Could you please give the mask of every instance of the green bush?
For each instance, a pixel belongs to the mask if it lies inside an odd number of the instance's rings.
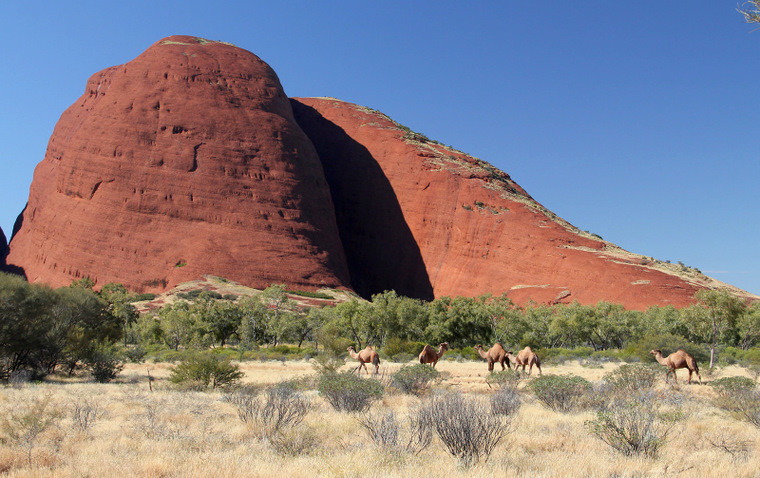
[[[107,383],[114,379],[119,374],[123,368],[123,357],[121,351],[114,344],[96,344],[84,362],[91,372],[95,380],[100,383]]]
[[[231,363],[229,358],[220,355],[196,352],[185,355],[185,359],[172,369],[169,379],[174,384],[195,389],[204,390],[211,385],[212,389],[229,387],[239,382],[243,375],[238,366]]]
[[[129,362],[136,363],[143,363],[147,354],[147,351],[142,345],[138,344],[136,346],[124,349],[124,356]]]
[[[585,423],[588,430],[593,434],[616,450],[627,456],[642,454],[653,458],[664,443],[679,416],[660,413],[661,399],[650,391],[639,391],[625,396],[621,396],[615,399],[598,412],[596,418]]]
[[[578,347],[573,349],[563,348],[540,349],[537,353],[542,363],[559,364],[569,360],[574,360],[587,359],[594,353],[594,349],[590,347]]]
[[[528,386],[538,400],[553,410],[560,412],[569,412],[583,407],[588,396],[592,389],[592,384],[582,377],[569,375],[564,376],[548,374],[539,377],[530,382]]]
[[[156,294],[152,293],[140,293],[142,294],[137,294],[130,297],[129,302],[133,302],[148,301],[152,300],[156,298]]]
[[[733,413],[740,412],[747,401],[752,399],[752,392],[755,390],[756,384],[752,379],[745,377],[724,377],[710,382],[710,384],[716,392],[717,396],[713,402],[719,408]]]
[[[603,383],[610,388],[611,392],[619,394],[628,394],[640,391],[650,390],[654,385],[657,379],[660,374],[660,370],[653,364],[626,364],[606,374],[603,378]]]
[[[420,396],[427,392],[433,383],[440,380],[440,372],[429,365],[425,364],[417,364],[409,366],[403,366],[392,375],[391,384],[404,393]]]
[[[524,377],[522,373],[517,370],[508,369],[506,370],[500,371],[489,374],[486,378],[486,383],[492,388],[500,388],[509,387],[516,388],[519,383]]]
[[[361,412],[368,410],[372,402],[382,397],[385,388],[379,381],[369,378],[365,379],[352,372],[337,373],[333,372],[321,373],[318,379],[318,390],[336,411]]]

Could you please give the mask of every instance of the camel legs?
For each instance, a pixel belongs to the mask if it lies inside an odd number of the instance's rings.
[[[493,372],[494,366],[494,362],[489,362],[488,364],[488,368],[489,372]]]

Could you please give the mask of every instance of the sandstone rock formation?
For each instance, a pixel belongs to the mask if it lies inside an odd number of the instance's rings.
[[[406,296],[428,299],[449,295],[506,294],[518,303],[593,303],[604,300],[640,310],[651,305],[688,305],[699,287],[728,287],[694,271],[633,254],[578,230],[543,207],[505,173],[484,162],[412,132],[377,111],[338,100],[310,98],[288,100],[274,71],[254,54],[231,45],[187,36],[175,36],[159,41],[131,62],[101,71],[90,78],[83,96],[64,112],[53,133],[44,160],[37,166],[27,205],[15,225],[5,268],[25,274],[30,281],[62,286],[87,275],[99,285],[119,281],[132,290],[159,292],[209,274],[261,289],[275,282],[301,288],[350,287],[365,297],[391,288]],[[6,241],[0,230],[0,262]]]
[[[115,280],[134,290],[158,291],[207,274],[222,276],[250,286],[265,287],[276,281],[304,287],[344,286],[350,283],[327,184],[315,149],[293,119],[291,106],[274,71],[254,54],[231,45],[187,36],[173,36],[157,42],[131,62],[103,70],[90,78],[82,96],[63,113],[51,137],[44,160],[36,168],[28,202],[10,246],[8,263],[22,268],[29,280],[60,286],[87,275],[101,285]]]
[[[693,293],[711,280],[695,271],[679,271],[666,264],[633,254],[578,230],[540,205],[506,174],[484,162],[415,134],[374,110],[330,98],[301,98],[292,100],[297,121],[317,147],[330,187],[354,287],[364,296],[393,286],[397,291],[419,297],[505,293],[516,302],[567,303],[577,300],[586,304],[605,300],[641,310],[654,304],[683,306],[693,302]]]

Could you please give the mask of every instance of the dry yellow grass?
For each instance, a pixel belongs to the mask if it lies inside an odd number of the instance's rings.
[[[593,417],[591,412],[559,414],[545,408],[526,393],[525,400],[505,440],[500,443],[488,461],[466,469],[461,467],[436,438],[431,446],[419,455],[381,450],[371,443],[353,415],[334,411],[316,392],[307,392],[315,406],[298,429],[288,433],[293,442],[302,441],[310,451],[292,456],[261,439],[256,427],[240,422],[232,405],[223,401],[221,392],[179,392],[167,387],[168,364],[127,365],[117,383],[103,385],[74,380],[57,380],[36,385],[0,388],[0,414],[50,394],[53,406],[64,413],[58,424],[45,431],[33,448],[31,466],[25,448],[11,443],[0,443],[0,473],[6,476],[94,477],[115,476],[159,477],[266,477],[286,474],[290,477],[336,476],[340,477],[513,476],[521,477],[706,476],[760,476],[760,430],[737,420],[711,405],[712,387],[681,384],[674,388],[659,385],[668,393],[681,393],[687,397],[683,406],[687,418],[681,422],[656,459],[623,457],[586,432],[583,422]],[[483,399],[491,392],[485,382],[487,374],[486,363],[442,361],[436,367],[447,376],[438,387],[452,387]],[[250,362],[241,364],[247,382],[266,384],[316,372],[306,362]],[[72,405],[82,399],[95,400],[103,414],[88,431],[73,429]],[[588,368],[571,361],[562,366],[544,366],[545,373],[572,373],[595,381],[619,365],[606,363],[603,368]],[[389,408],[402,415],[420,399],[404,395],[386,395],[374,408]],[[729,445],[745,444],[746,452],[730,453],[710,443],[722,440]],[[741,367],[730,367],[720,371],[720,376],[746,374]],[[152,394],[148,389],[147,369],[156,380]],[[382,363],[382,367],[388,374],[402,365]]]

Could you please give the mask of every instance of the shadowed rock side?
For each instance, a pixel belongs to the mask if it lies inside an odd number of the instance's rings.
[[[393,289],[401,295],[429,300],[433,299],[433,290],[418,246],[407,224],[393,189],[377,161],[366,147],[354,140],[339,127],[321,116],[316,110],[293,99],[292,104],[296,120],[315,145],[322,163],[336,210],[336,216],[354,290],[367,299],[373,294]]]
[[[293,119],[291,106],[274,71],[254,54],[231,45],[185,36],[173,36],[157,42],[130,63],[105,69],[89,78],[84,95],[63,113],[51,137],[45,158],[37,167],[21,225],[11,242],[8,263],[23,267],[29,280],[62,285],[87,275],[101,285],[110,281],[121,282],[131,289],[156,291],[212,273],[256,288],[280,281],[297,287],[349,286],[349,277],[326,180],[314,147]]]
[[[6,237],[3,232],[2,228],[0,228],[0,271],[5,271],[6,257],[9,251],[8,247]]]
[[[373,263],[411,261],[407,264],[388,265],[381,283],[393,283],[393,272],[407,270],[416,277],[427,276],[435,297],[450,295],[506,294],[518,303],[534,300],[540,303],[568,303],[574,300],[587,304],[603,300],[620,303],[629,308],[642,309],[655,304],[683,306],[691,303],[694,292],[702,286],[698,281],[689,281],[648,264],[642,258],[578,231],[536,202],[506,174],[486,163],[455,150],[431,142],[404,129],[384,115],[370,109],[329,98],[298,98],[295,110],[304,129],[316,145],[325,168],[336,206],[348,208],[337,215],[350,264],[371,254],[357,250],[365,246],[378,254]],[[369,279],[359,276],[369,272],[354,264],[351,269],[354,284],[374,284],[376,277]],[[395,253],[396,247],[374,242],[388,240],[388,228],[403,224],[403,233],[391,239],[402,252]],[[396,278],[397,289],[413,287],[403,274]],[[422,272],[416,250],[420,253],[427,274]],[[386,216],[378,221],[378,210],[387,209]]]

